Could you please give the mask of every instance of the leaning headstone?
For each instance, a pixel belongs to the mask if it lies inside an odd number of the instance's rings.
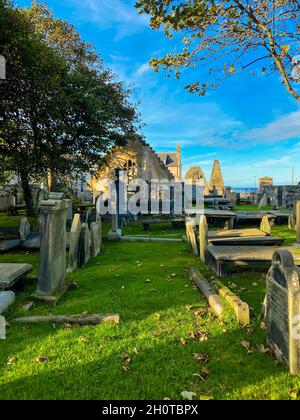
[[[199,230],[199,234],[200,254],[200,258],[203,263],[206,263],[206,251],[208,243],[208,226],[206,216],[202,215],[200,219]]]
[[[267,215],[263,216],[260,226],[260,230],[268,235],[272,234],[271,233],[271,227],[269,219]]]
[[[80,257],[80,266],[82,267],[88,264],[89,261],[91,257],[91,233],[89,228],[87,224],[86,223],[82,224],[82,225],[80,237],[80,243],[79,247]]]
[[[258,208],[260,209],[264,207],[268,206],[268,199],[266,195],[267,194],[264,194],[259,203],[259,204]]]
[[[92,222],[91,225],[91,253],[94,258],[100,254],[101,242],[100,240],[101,236],[101,231],[100,233],[101,228],[100,224],[97,222]]]
[[[30,236],[31,232],[31,228],[27,218],[22,218],[20,222],[19,231],[19,236],[21,241],[26,241]]]
[[[15,293],[11,291],[6,291],[8,292],[0,292],[0,314],[4,313],[15,301]]]
[[[80,214],[75,214],[73,220],[70,233],[70,240],[69,255],[68,272],[72,272],[78,268],[79,262],[79,250],[80,238],[82,226],[80,216]]]
[[[186,224],[186,232],[188,240],[194,256],[199,256],[197,243],[195,231],[195,227],[193,224],[187,223]]]
[[[41,203],[41,237],[40,260],[39,273],[38,278],[37,297],[43,298],[47,299],[54,295],[55,291],[64,284],[66,273],[66,214],[68,209],[64,200],[56,199],[50,199]]]
[[[25,276],[32,271],[33,267],[31,265],[27,264],[2,263],[0,265],[0,290],[10,289],[12,287],[23,277]]]
[[[297,375],[300,374],[300,316],[299,312],[300,304],[300,269],[295,266],[292,254],[285,250],[281,250],[274,254],[272,265],[267,276],[266,320],[267,332],[267,340],[269,348],[273,351],[278,361],[285,363],[289,366],[291,374]]]

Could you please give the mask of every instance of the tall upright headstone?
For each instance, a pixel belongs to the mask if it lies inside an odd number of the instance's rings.
[[[66,215],[68,207],[63,199],[51,199],[41,202],[40,212],[41,218],[41,237],[40,262],[38,280],[37,295],[41,297],[46,296],[51,296],[62,283],[64,282],[66,274]],[[55,197],[61,197],[61,195],[52,195]]]
[[[79,264],[79,252],[80,238],[82,226],[81,221],[80,214],[75,214],[73,220],[70,233],[70,244],[69,253],[68,272],[72,272],[78,268]]]
[[[20,222],[19,231],[19,236],[21,241],[26,241],[30,236],[31,232],[31,228],[27,218],[22,218]]]
[[[84,223],[82,225],[80,237],[80,243],[79,247],[80,257],[80,266],[82,267],[86,265],[89,261],[91,257],[91,233],[88,224]]]
[[[186,223],[186,233],[188,241],[192,251],[193,255],[197,257],[199,256],[198,249],[197,241],[195,232],[196,228],[195,224],[191,223],[187,222],[189,223]]]
[[[280,250],[274,254],[272,265],[267,276],[266,316],[267,334],[267,339],[268,345],[279,361],[288,365],[292,374],[296,375],[300,374],[300,316],[299,312],[300,308],[300,269],[295,266],[292,254],[286,250]]]
[[[101,244],[101,224],[100,224],[97,222],[93,222],[92,221],[90,231],[91,229],[91,253],[94,258],[100,254]]]
[[[208,227],[207,220],[205,215],[202,215],[200,219],[199,230],[199,236],[200,254],[200,258],[203,263],[206,263],[206,251],[208,243]]]

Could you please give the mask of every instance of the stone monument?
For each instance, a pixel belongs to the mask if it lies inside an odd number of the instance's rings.
[[[40,263],[38,279],[37,296],[43,298],[49,297],[64,283],[66,274],[66,216],[68,207],[62,198],[64,194],[55,193],[51,193],[48,200],[41,202],[40,212],[41,216],[41,238],[40,259]]]
[[[26,241],[30,236],[31,232],[31,228],[27,218],[22,218],[20,222],[19,231],[19,236],[21,241]]]
[[[272,265],[267,276],[266,316],[267,334],[267,339],[268,345],[279,361],[288,365],[292,374],[296,375],[300,374],[300,276],[300,269],[295,266],[292,254],[286,250],[280,250],[274,254]]]
[[[91,232],[88,225],[84,222],[82,225],[80,237],[79,251],[80,255],[80,266],[82,267],[88,264],[89,261],[91,257]]]
[[[80,214],[75,214],[73,220],[70,233],[70,242],[69,255],[68,272],[72,272],[78,268],[79,262],[79,250],[80,238],[82,226],[81,221]]]

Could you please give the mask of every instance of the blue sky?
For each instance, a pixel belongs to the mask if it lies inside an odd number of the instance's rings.
[[[177,45],[165,38],[161,31],[152,31],[149,27],[147,16],[139,16],[131,0],[46,0],[48,6],[54,10],[56,16],[71,21],[85,40],[93,43],[103,58],[106,66],[116,72],[121,80],[135,85],[134,101],[141,101],[139,108],[146,126],[143,130],[148,142],[159,152],[175,149],[177,141],[182,145],[184,172],[191,166],[201,166],[209,179],[214,158],[221,161],[225,183],[234,187],[255,186],[255,178],[268,175],[274,177],[275,184],[292,183],[292,168],[295,167],[296,181],[300,181],[300,105],[281,86],[279,76],[267,77],[256,77],[246,73],[229,79],[216,90],[204,98],[187,93],[184,89],[185,84],[199,79],[199,73],[190,71],[185,74],[182,80],[167,79],[164,73],[153,73],[147,64],[151,58],[176,49]],[[15,0],[19,6],[30,5],[31,1],[23,0]],[[182,49],[179,42],[178,49]]]

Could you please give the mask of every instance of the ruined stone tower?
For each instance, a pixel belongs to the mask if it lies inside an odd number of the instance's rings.
[[[225,195],[224,194],[224,182],[220,164],[219,160],[215,160],[214,163],[212,172],[209,185],[209,190],[210,194],[215,194],[221,196]]]

